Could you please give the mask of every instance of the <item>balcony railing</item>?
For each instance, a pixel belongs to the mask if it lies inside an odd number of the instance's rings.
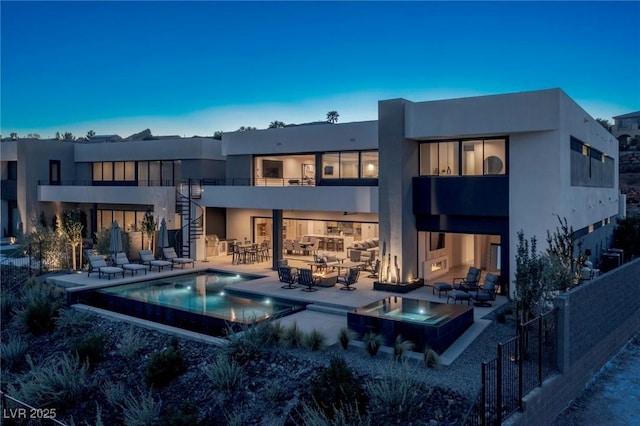
[[[246,186],[269,187],[303,187],[326,186],[378,186],[378,179],[366,178],[349,178],[321,179],[318,183],[314,179],[293,177],[291,178],[237,178],[191,179],[192,184],[198,183],[202,186]],[[63,180],[57,181],[39,180],[38,185],[69,186],[120,186],[124,187],[131,186],[177,186],[178,181],[170,180],[149,180],[127,181],[104,181],[82,180]]]

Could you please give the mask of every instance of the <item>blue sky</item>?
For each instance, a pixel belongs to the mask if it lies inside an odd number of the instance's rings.
[[[263,128],[276,119],[291,124],[325,119],[328,110],[338,110],[341,122],[377,119],[377,100],[399,97],[419,101],[560,87],[592,116],[610,119],[615,115],[640,110],[640,33],[637,29],[640,2],[137,2],[1,2],[1,133],[36,133],[50,138],[58,131],[83,136],[90,128],[99,134],[115,133],[125,136],[149,127],[155,135],[212,135],[215,130],[232,131],[243,125]]]

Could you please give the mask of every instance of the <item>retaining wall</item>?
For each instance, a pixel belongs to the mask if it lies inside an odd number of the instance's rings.
[[[629,340],[640,328],[640,258],[611,271],[556,298],[554,303],[559,309],[559,374],[544,382],[543,386],[535,390],[524,398],[524,411],[515,414],[502,424],[521,426],[548,425],[581,392],[593,377]]]

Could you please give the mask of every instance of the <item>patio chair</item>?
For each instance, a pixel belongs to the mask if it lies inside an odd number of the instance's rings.
[[[156,260],[151,250],[142,250],[139,252],[140,258],[140,262],[144,265],[148,265],[151,271],[155,267],[157,267],[159,272],[166,267],[172,267],[172,262],[164,260]]]
[[[307,287],[302,289],[302,291],[306,291],[311,292],[317,291],[317,288],[314,288],[316,284],[316,281],[313,276],[311,269],[300,269],[298,272],[298,283]]]
[[[185,264],[192,264],[193,267],[195,267],[195,262],[193,259],[187,258],[178,257],[173,247],[164,247],[163,250],[163,255],[165,259],[172,262],[172,270],[174,265],[180,265],[183,269]]]
[[[352,287],[357,281],[359,277],[360,269],[358,268],[350,268],[348,272],[345,276],[339,276],[337,279],[337,283],[343,284],[343,287],[341,287],[341,290],[345,290],[350,291],[356,290],[356,288]]]
[[[453,278],[453,289],[457,290],[461,290],[466,292],[471,291],[476,291],[479,289],[479,285],[481,273],[480,269],[473,267],[469,267],[466,277],[462,278]]]
[[[479,306],[489,307],[492,305],[488,302],[495,300],[497,292],[497,286],[500,278],[498,275],[491,273],[487,273],[482,287],[478,291],[475,295],[471,293],[470,297],[474,300],[474,305]]]
[[[116,274],[122,273],[122,277],[124,278],[124,268],[118,267],[108,266],[103,256],[90,256],[89,259],[90,266],[88,274],[89,277],[91,273],[98,272],[99,276],[99,280],[103,274],[107,276],[110,281],[111,276],[116,276]]]
[[[286,239],[284,242],[284,249],[287,255],[288,254],[293,254],[294,252],[294,248],[292,240]]]
[[[307,255],[308,253],[305,248],[304,249],[298,240],[293,240],[292,243],[293,245],[293,249],[294,253],[303,255]]]
[[[287,284],[281,287],[287,289],[292,289],[297,288],[296,283],[298,280],[298,273],[297,268],[286,265],[278,265],[278,276],[280,281]]]
[[[147,267],[142,264],[137,264],[129,262],[127,255],[123,252],[119,252],[112,256],[112,260],[115,266],[122,268],[126,271],[130,271],[132,276],[142,270],[146,276],[147,271]]]
[[[381,263],[379,259],[376,259],[375,264],[371,269],[369,269],[370,274],[366,277],[371,278],[379,278],[379,274]]]

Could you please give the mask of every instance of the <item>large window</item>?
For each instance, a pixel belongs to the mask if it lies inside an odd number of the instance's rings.
[[[613,188],[615,181],[615,162],[613,158],[590,146],[575,137],[570,137],[571,186],[601,187]]]
[[[507,165],[506,160],[506,138],[481,139],[429,142],[420,144],[420,176],[463,176],[486,175],[501,175],[506,174]]]
[[[97,209],[97,225],[98,231],[104,228],[110,228],[115,220],[117,221],[120,227],[124,230],[128,232],[141,230],[141,223],[147,210],[123,210],[101,209]]]
[[[356,152],[340,152],[326,153],[322,154],[322,179],[377,179],[379,170],[378,151],[358,151]]]
[[[136,182],[140,186],[174,186],[181,178],[181,160],[173,161],[143,161],[137,162],[131,161],[97,162],[93,162],[93,183],[106,182],[135,184]],[[136,176],[136,166],[137,168],[137,179]]]

